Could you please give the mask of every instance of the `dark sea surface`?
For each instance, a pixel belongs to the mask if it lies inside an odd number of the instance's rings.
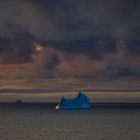
[[[110,104],[104,103],[93,103],[91,109],[85,110],[54,110],[56,103],[26,103],[22,104],[10,103],[0,103],[0,140],[140,140],[140,104],[138,103],[132,104],[128,103],[122,104],[124,103],[108,103]]]

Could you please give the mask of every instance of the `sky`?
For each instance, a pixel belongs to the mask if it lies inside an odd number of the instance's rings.
[[[126,77],[130,78],[135,77],[139,78],[140,76],[140,32],[140,0],[60,0],[1,0],[0,3],[0,78],[49,78],[72,77],[83,78],[87,77],[94,78],[107,78]]]

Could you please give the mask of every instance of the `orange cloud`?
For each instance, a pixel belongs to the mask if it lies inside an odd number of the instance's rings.
[[[73,56],[75,55],[70,56],[68,56],[72,54],[65,54],[61,53],[59,54],[61,62],[58,66],[59,70],[66,72],[69,72],[77,74],[95,74],[99,72],[99,71],[103,71],[105,66],[105,64],[103,64],[101,60],[95,60],[91,59],[85,55],[81,54],[77,55]]]

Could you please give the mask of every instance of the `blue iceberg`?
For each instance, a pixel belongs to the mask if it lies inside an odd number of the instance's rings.
[[[76,95],[78,96],[72,99],[68,99],[64,97],[61,98],[60,102],[56,107],[56,109],[89,109],[90,107],[90,102],[88,98],[84,93],[80,92],[78,93],[80,94]]]

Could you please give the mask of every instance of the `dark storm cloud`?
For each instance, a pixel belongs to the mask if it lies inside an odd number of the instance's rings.
[[[126,44],[128,51],[134,54],[136,53],[139,54],[140,52],[140,40],[128,40]]]
[[[7,24],[4,26],[8,26],[7,27],[8,32],[7,30],[9,36],[0,36],[0,58],[1,58],[0,62],[3,63],[24,63],[29,62],[31,54],[33,53],[33,49],[32,45],[35,39],[29,32],[25,30],[20,27],[16,26],[12,24]]]
[[[46,13],[50,15],[51,19],[54,23],[54,27],[57,27],[57,30],[62,33],[59,33],[61,37],[68,40],[78,38],[84,38],[90,36],[94,36],[98,37],[105,36],[114,36],[120,38],[131,37],[131,29],[133,29],[139,21],[138,22],[139,14],[139,1],[137,0],[131,1],[133,0],[110,0],[104,1],[100,0],[94,1],[87,0],[77,1],[62,0],[60,1],[49,1],[43,2],[38,7],[42,13]]]
[[[99,68],[99,71],[109,70],[112,71],[117,68],[117,72],[126,75],[135,71],[139,72],[139,66],[137,62],[134,63],[135,59],[129,57],[137,55],[140,51],[140,1],[138,0],[65,0],[2,0],[0,2],[0,47],[1,63],[21,63],[30,62],[32,55],[34,55],[34,48],[32,47],[34,42],[41,42],[45,44],[46,50],[45,52],[36,57],[43,57],[40,62],[47,71],[57,71],[59,66],[61,70],[64,68],[73,71],[72,67],[76,67],[78,65],[82,70],[84,65],[95,65],[91,71],[89,66],[82,72],[93,72]],[[53,48],[53,53],[50,51],[47,52],[47,48]],[[75,58],[75,62],[71,61],[71,57]],[[129,59],[134,60],[128,65]],[[118,45],[118,42],[123,42],[122,45]],[[126,48],[126,53],[123,52]],[[124,58],[121,56],[125,56],[125,61]],[[78,67],[76,70],[79,71]],[[70,58],[70,60],[66,58]],[[83,65],[81,63],[82,60]]]
[[[97,38],[88,38],[88,39],[68,41],[62,42],[63,41],[59,42],[50,42],[51,45],[56,49],[66,52],[73,53],[74,55],[83,54],[87,55],[89,58],[94,59],[101,59],[104,54],[109,53],[115,53],[116,51],[116,40],[109,38],[99,38],[101,39]]]
[[[78,1],[72,0],[43,0],[37,1],[39,0],[23,0],[19,1],[15,0],[11,1],[7,1],[1,0],[1,14],[1,21],[4,22],[10,22],[17,23],[29,29],[30,32],[38,37],[43,39],[54,40],[75,40],[84,39],[90,37],[106,37],[125,38],[135,38],[137,37],[134,32],[132,37],[131,33],[135,30],[132,29],[139,25],[140,10],[139,5],[139,0],[110,0],[103,1],[101,0],[76,0]],[[30,10],[24,10],[28,8]]]

